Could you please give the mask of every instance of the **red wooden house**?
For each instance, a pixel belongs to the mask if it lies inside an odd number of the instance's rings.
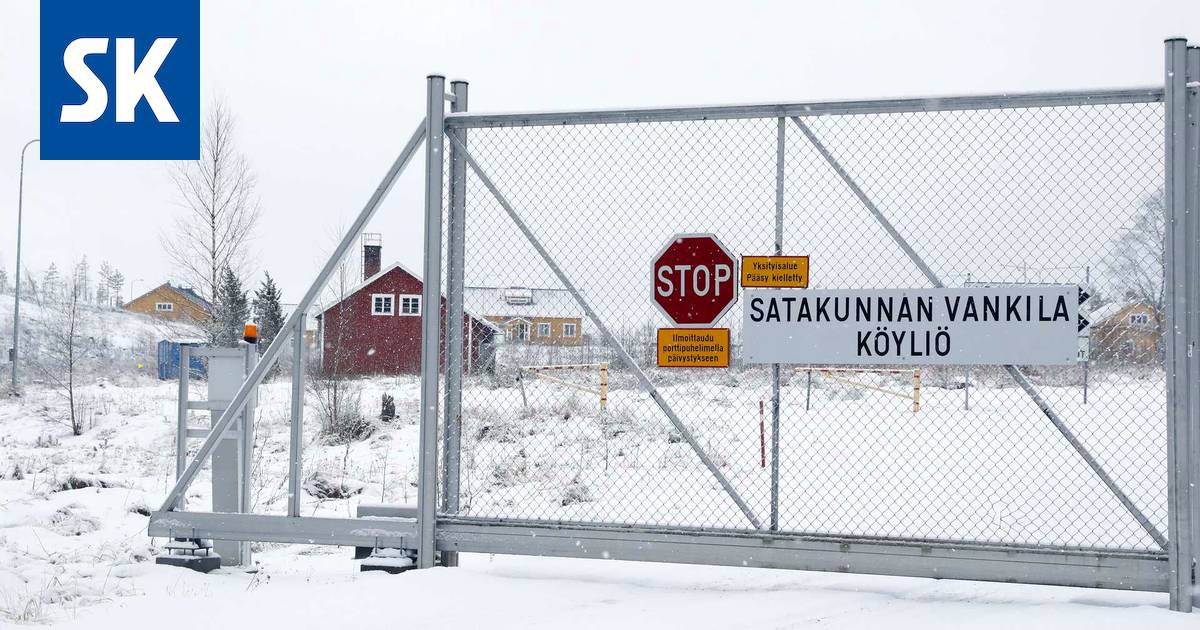
[[[421,361],[421,322],[427,311],[422,301],[423,283],[417,275],[396,262],[380,270],[380,250],[375,244],[364,247],[363,267],[366,278],[340,301],[326,307],[319,316],[323,373],[330,375],[374,375],[419,374]],[[481,318],[465,313],[463,318],[464,340],[464,369],[469,373],[490,369],[499,332],[496,326]],[[439,311],[443,326],[443,356],[444,352],[446,302],[443,295]]]

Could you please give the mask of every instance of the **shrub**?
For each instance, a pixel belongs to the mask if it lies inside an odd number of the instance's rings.
[[[311,474],[304,483],[305,492],[318,499],[342,499],[361,494],[367,485],[359,481],[342,477],[336,479],[325,473],[318,471]]]
[[[56,485],[54,491],[67,491],[88,488],[108,488],[117,487],[117,485],[95,476],[70,474],[67,479]]]
[[[558,498],[560,505],[567,506],[574,504],[590,502],[594,500],[590,487],[577,478],[561,489]]]
[[[78,536],[98,530],[100,526],[98,521],[86,515],[81,507],[76,505],[68,505],[60,508],[53,513],[49,520],[49,529],[65,536]]]
[[[510,487],[520,484],[528,479],[529,469],[527,453],[522,448],[509,461],[493,463],[490,473],[490,478],[493,485],[501,487]]]
[[[367,438],[376,431],[376,423],[363,414],[361,408],[361,385],[348,379],[334,378],[318,383],[314,386],[319,417],[321,422],[321,436],[328,444],[343,444]]]

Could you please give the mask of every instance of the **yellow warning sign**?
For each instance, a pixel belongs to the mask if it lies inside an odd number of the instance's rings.
[[[809,256],[743,256],[741,267],[741,285],[745,288],[807,288],[809,283]]]
[[[730,363],[730,332],[728,328],[703,329],[695,328],[660,328],[657,332],[657,359],[659,367],[690,368],[728,368]]]

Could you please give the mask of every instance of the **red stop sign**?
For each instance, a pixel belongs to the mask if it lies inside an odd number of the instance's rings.
[[[737,279],[736,260],[718,239],[710,234],[677,234],[670,240],[653,261],[653,299],[663,313],[676,324],[682,326],[700,326],[712,324],[737,301],[736,285]]]

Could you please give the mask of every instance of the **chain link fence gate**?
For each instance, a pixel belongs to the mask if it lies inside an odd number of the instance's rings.
[[[1164,250],[1170,192],[1164,180],[1164,90],[1150,90],[667,110],[447,116],[446,127],[445,281],[450,322],[460,309],[495,326],[493,345],[459,363],[449,351],[438,549],[782,566],[1166,590],[1168,539],[1168,379],[1171,253]],[[794,373],[791,366],[742,366],[737,358],[741,304],[713,325],[732,328],[735,366],[726,371],[655,368],[655,329],[670,325],[651,302],[650,261],[673,233],[714,232],[736,254],[809,254],[813,288],[969,286],[973,283],[1079,284],[1092,293],[1090,357],[1074,367],[926,367],[919,411],[879,390],[911,383],[911,375],[867,373],[865,387]],[[588,369],[563,371],[565,381],[519,380],[524,367],[608,364],[606,406],[589,392]],[[447,345],[461,350],[464,340],[451,329]]]
[[[401,548],[414,553],[419,567],[454,563],[460,551],[772,567],[1167,591],[1172,609],[1190,611],[1195,597],[1195,541],[1200,539],[1200,309],[1200,48],[1168,40],[1164,89],[697,108],[488,115],[467,114],[467,85],[429,77],[427,113],[284,326],[230,402],[147,525],[150,536]],[[423,319],[418,514],[385,506],[365,518],[301,517],[303,372],[293,372],[287,515],[188,512],[181,501],[215,447],[290,342],[295,366],[303,364],[303,318],[422,143],[426,154],[425,305],[442,304]],[[813,288],[955,287],[976,284],[1081,284],[1094,294],[1089,360],[1072,367],[975,366],[865,372],[848,380],[818,366],[749,366],[738,361],[740,304],[716,323],[733,329],[734,365],[728,370],[657,369],[654,330],[666,323],[651,301],[650,261],[668,239],[680,232],[714,232],[736,254],[808,254]],[[552,376],[517,380],[523,372]]]

